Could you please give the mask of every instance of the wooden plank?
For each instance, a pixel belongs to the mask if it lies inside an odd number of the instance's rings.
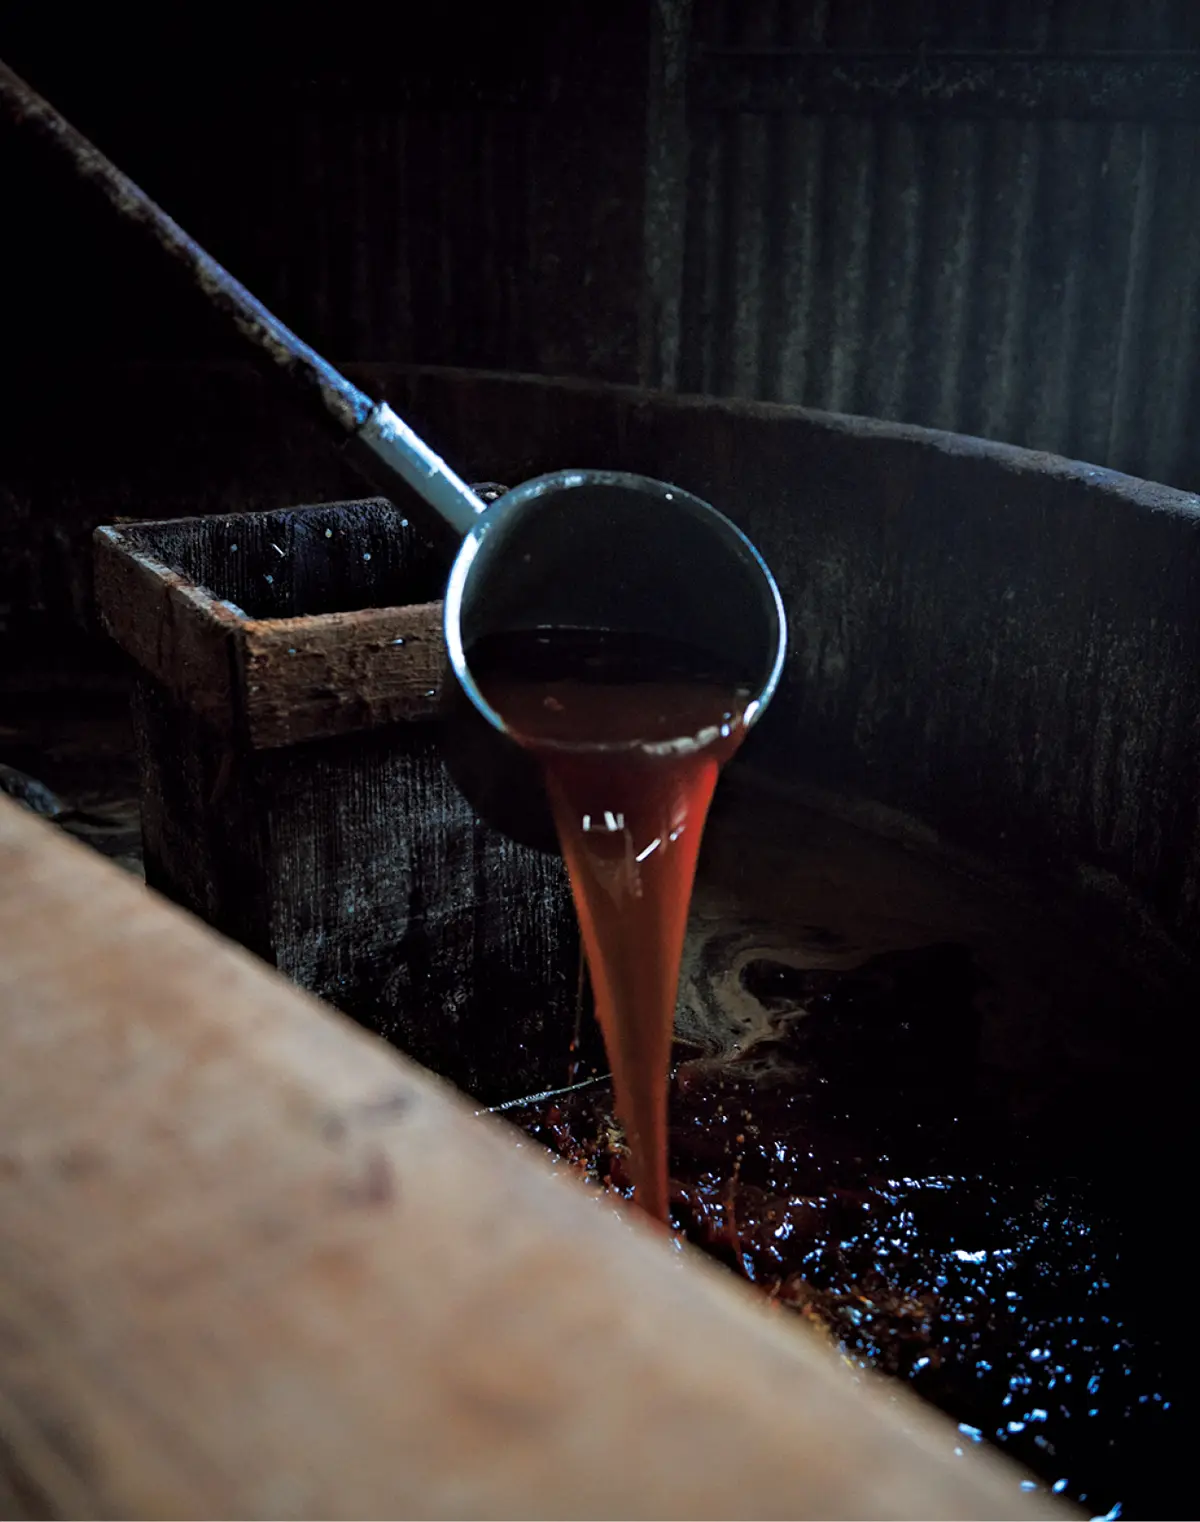
[[[570,1082],[573,1032],[581,1024],[580,1075],[607,1070],[599,1029],[590,1013],[578,1021],[579,934],[562,858],[532,851],[507,840],[478,820],[445,769],[436,725],[418,723],[248,754],[239,793],[251,828],[259,823],[266,837],[264,854],[246,873],[225,859],[220,879],[222,910],[239,914],[252,929],[259,906],[269,906],[271,961],[282,971],[487,1105],[511,1100]],[[226,837],[214,809],[204,833],[222,851]],[[257,950],[256,942],[235,931],[235,938]]]
[[[268,961],[276,964],[274,934],[275,901],[269,827],[260,780],[256,753],[246,751],[147,676],[139,672],[131,693],[131,716],[138,754],[143,862],[147,883]]]
[[[908,1394],[849,1373],[822,1343],[704,1264],[560,1177],[500,1125],[474,1117],[452,1092],[49,825],[0,800],[0,1487],[28,1516],[137,1518],[378,1517],[1023,1517],[1064,1515],[1048,1497],[1022,1494],[1017,1471],[978,1451],[955,1457],[956,1433]]]
[[[208,722],[227,733],[235,715],[233,642],[246,619],[240,611],[133,545],[118,527],[98,527],[94,536],[94,578],[96,602],[104,629],[140,666]]]
[[[437,714],[445,662],[442,628],[441,601],[406,607],[376,608],[295,618],[247,621],[240,646],[246,723],[249,742],[260,749],[281,746],[392,724],[432,718]]]
[[[143,523],[130,530],[104,526],[95,533],[95,589],[102,625],[143,671],[221,733],[257,748],[271,748],[436,716],[445,662],[440,600],[396,596],[443,580],[401,513],[381,498],[264,514]],[[312,600],[319,605],[292,617],[292,608]],[[375,597],[377,605],[360,607],[358,600]],[[345,545],[354,545],[348,574]]]

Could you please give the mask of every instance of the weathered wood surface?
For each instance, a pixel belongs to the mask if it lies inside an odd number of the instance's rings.
[[[380,498],[307,508],[101,527],[96,534],[95,596],[103,626],[140,668],[213,726],[243,744],[268,748],[432,716],[437,710],[444,664],[439,597],[445,570],[399,510]]]
[[[193,583],[176,569],[143,550],[132,554],[127,536],[115,527],[102,526],[96,533],[95,592],[105,630],[138,665],[158,677],[190,708],[223,733],[230,733],[237,717],[235,702],[235,643],[245,619],[240,610]]]
[[[397,608],[382,608],[286,619],[249,621],[243,632],[240,652],[247,740],[254,748],[269,748],[436,716],[445,667],[441,601]]]
[[[1022,1517],[1066,1515],[1044,1497],[1022,1494],[1017,1473],[971,1448],[955,1458],[955,1431],[908,1396],[849,1373],[811,1333],[774,1315],[713,1266],[670,1251],[660,1238],[587,1197],[426,1075],[88,851],[0,799],[0,1497],[10,1515],[82,1518],[469,1517]]]
[[[487,1103],[510,1099],[567,1082],[577,1016],[578,930],[562,863],[504,840],[477,820],[444,768],[435,723],[392,725],[298,746],[260,750],[235,747],[155,684],[138,680],[132,709],[142,772],[142,821],[145,868],[148,883]],[[602,1064],[600,1038],[589,1015],[582,1052],[586,1072]]]

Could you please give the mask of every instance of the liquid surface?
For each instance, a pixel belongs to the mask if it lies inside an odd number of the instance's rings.
[[[670,1210],[676,1233],[830,1338],[847,1361],[901,1378],[952,1418],[951,1441],[965,1454],[978,1442],[999,1446],[1036,1477],[1025,1482],[1082,1504],[1089,1516],[1192,1516],[1194,1509],[1185,1426],[1189,1290],[1190,1148],[1181,1147],[1161,1058],[1190,1026],[1194,995],[1157,970],[1155,957],[1122,963],[1113,940],[1062,904],[1025,903],[899,846],[777,798],[745,793],[732,779],[720,794],[701,863],[683,961],[669,1099]],[[629,1193],[628,1159],[609,1085],[602,1082],[507,1113],[529,1134],[606,1192]]]
[[[614,1081],[616,1109],[627,1137],[634,1200],[660,1221],[667,1219],[666,1096],[669,1054],[681,956],[699,844],[720,768],[741,743],[749,689],[708,657],[662,638],[555,630],[492,637],[471,650],[468,661],[485,698],[541,764],[577,908],[594,997]]]

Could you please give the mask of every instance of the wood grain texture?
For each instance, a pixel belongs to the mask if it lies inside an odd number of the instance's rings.
[[[379,498],[304,508],[144,523],[99,531],[96,591],[107,626],[138,666],[133,705],[142,779],[143,840],[147,882],[488,1104],[565,1084],[578,1020],[579,937],[562,862],[516,846],[478,821],[442,765],[438,716],[445,660],[439,601],[444,568],[399,509]],[[582,1074],[604,1069],[601,1039],[589,1017],[579,1053]],[[187,640],[177,637],[169,613],[179,602]],[[213,656],[207,667],[191,656],[193,646]]]
[[[252,747],[267,748],[434,717],[438,710],[445,664],[441,601],[414,606],[328,613],[314,616],[250,621],[239,641],[246,735]]]
[[[774,1315],[713,1266],[671,1252],[662,1240],[551,1172],[497,1124],[474,1118],[446,1088],[49,826],[0,800],[0,1496],[25,1516],[137,1518],[414,1517],[1027,1517],[1064,1515],[1045,1498],[1021,1493],[1018,1473],[974,1450],[956,1458],[954,1430],[908,1396],[849,1373],[811,1333]]]
[[[275,962],[267,826],[254,753],[238,746],[158,683],[139,672],[131,692],[131,716],[138,759],[144,867],[149,884],[268,961]]]
[[[286,745],[431,716],[437,711],[444,664],[440,596],[445,567],[399,509],[381,498],[312,507],[101,527],[95,535],[95,592],[102,625],[140,668],[218,730],[254,747]]]
[[[142,776],[143,845],[147,882],[486,1103],[501,1102],[565,1083],[576,1020],[579,936],[562,861],[519,847],[478,822],[443,766],[436,723],[400,724],[298,745],[261,750],[232,746],[158,685],[142,678],[135,686],[133,712]],[[601,1039],[589,1015],[582,1050],[583,1071],[604,1070]]]
[[[264,875],[275,964],[302,986],[315,991],[475,1097],[491,1104],[562,1085],[570,1079],[581,942],[562,859],[521,848],[479,822],[445,769],[435,725],[406,725],[255,756],[269,854]],[[588,1014],[579,1075],[607,1070],[599,1030]]]
[[[108,525],[97,530],[95,538],[95,596],[103,628],[140,667],[161,682],[191,709],[223,733],[231,733],[237,718],[236,642],[245,619],[240,610],[194,583],[177,569],[140,550],[127,532]]]

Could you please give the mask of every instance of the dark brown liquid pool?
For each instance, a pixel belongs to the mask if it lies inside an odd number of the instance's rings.
[[[1178,1311],[1190,1305],[1179,1117],[1163,1067],[1163,1035],[1190,1023],[1195,1005],[1166,951],[1096,925],[1096,907],[1002,889],[922,853],[807,808],[733,785],[716,796],[685,948],[669,1095],[670,1214],[675,1229],[783,1308],[824,1328],[847,1360],[903,1379],[957,1422],[962,1448],[992,1442],[1093,1516],[1189,1516],[1194,1511],[1183,1477]],[[629,1197],[629,1158],[604,1075],[584,1088],[507,1109],[508,1117],[592,1182]]]

